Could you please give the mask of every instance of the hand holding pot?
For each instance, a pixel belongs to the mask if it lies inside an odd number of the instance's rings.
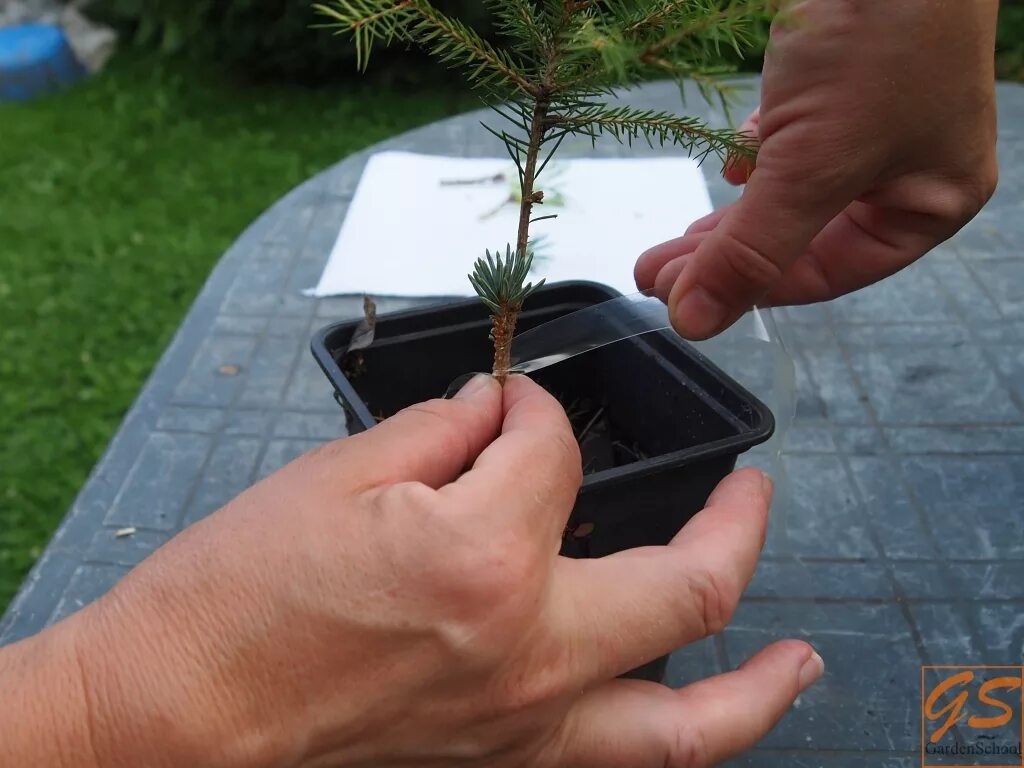
[[[764,67],[761,106],[745,127],[761,143],[755,169],[740,164],[726,171],[729,181],[747,184],[741,200],[693,224],[684,236],[653,248],[641,257],[634,272],[640,290],[654,289],[668,302],[675,327],[687,338],[706,338],[725,329],[755,303],[798,304],[827,300],[872,284],[907,266],[968,223],[990,197],[996,185],[994,59],[997,0],[950,2],[943,0],[805,0],[786,4],[774,24]]]
[[[515,376],[503,389],[489,377],[478,377],[453,400],[416,405],[371,430],[305,455],[164,547],[97,603],[34,639],[0,652],[0,696],[12,714],[0,719],[0,740],[21,765],[388,766],[705,766],[750,747],[774,725],[798,694],[822,673],[821,661],[807,644],[794,641],[772,645],[735,671],[676,692],[652,683],[612,678],[657,656],[723,628],[753,572],[764,535],[771,483],[753,469],[732,475],[670,546],[624,552],[601,560],[567,560],[556,554],[582,476],[577,445],[560,404],[528,379]]]

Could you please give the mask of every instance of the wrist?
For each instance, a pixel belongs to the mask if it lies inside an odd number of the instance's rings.
[[[73,636],[84,700],[92,722],[92,748],[98,765],[109,768],[143,765],[157,767],[204,765],[210,768],[251,768],[280,765],[279,739],[271,738],[267,719],[257,715],[246,694],[244,669],[228,669],[212,644],[219,634],[212,624],[199,620],[203,613],[185,600],[171,600],[168,595],[150,593],[136,583],[124,590],[118,589],[84,612]]]
[[[98,768],[101,764],[93,748],[92,722],[73,639],[72,619],[28,639],[0,649],[0,699],[3,703],[3,713],[0,717],[0,742],[3,746],[3,756],[18,765],[44,765],[59,768]]]

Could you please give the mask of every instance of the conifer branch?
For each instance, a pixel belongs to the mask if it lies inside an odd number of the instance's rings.
[[[540,88],[529,80],[529,76],[520,63],[516,62],[509,53],[496,49],[466,25],[439,12],[428,3],[421,1],[414,3],[421,19],[412,29],[412,41],[425,46],[444,64],[460,64],[470,69],[469,78],[477,87],[501,84],[513,86],[524,93],[536,96]]]
[[[385,45],[390,45],[394,38],[402,36],[412,17],[412,10],[415,0],[333,0],[332,5],[316,4],[312,7],[319,13],[336,21],[324,25],[351,34],[355,48],[358,68],[364,72],[368,65],[373,46],[377,41],[383,41]]]
[[[682,42],[698,38],[701,33],[710,29],[730,29],[731,35],[728,39],[728,46],[737,51],[746,42],[745,36],[748,31],[749,18],[731,7],[716,13],[711,13],[680,24],[658,40],[650,44],[640,58],[656,57]],[[722,42],[718,39],[707,41],[700,41],[720,48]],[[728,27],[732,23],[732,28]]]
[[[627,24],[624,30],[627,35],[635,35],[668,20],[673,16],[693,4],[693,0],[665,0],[653,7],[645,10],[637,19]]]
[[[425,0],[334,0],[331,4],[319,4],[314,6],[317,11],[335,20],[332,26],[353,36],[356,48],[358,66],[365,70],[374,42],[381,41],[388,45],[396,39],[423,46],[443,63],[465,67],[471,82],[480,87],[505,86],[532,96],[537,90],[523,65],[507,52],[498,50],[465,24],[442,13]]]
[[[358,67],[365,68],[374,45],[401,42],[420,46],[444,63],[461,69],[504,123],[500,128],[483,125],[503,144],[518,174],[520,206],[516,238],[503,255],[488,253],[476,262],[469,282],[491,312],[495,375],[503,379],[509,371],[511,342],[524,300],[541,285],[526,282],[534,261],[535,238],[531,239],[530,226],[554,215],[535,215],[535,207],[545,202],[545,193],[536,183],[568,135],[610,136],[628,145],[641,138],[649,144],[675,145],[702,160],[713,153],[726,163],[754,155],[753,145],[732,131],[716,129],[698,119],[658,111],[609,106],[605,97],[613,97],[619,87],[637,84],[658,75],[694,81],[709,102],[716,94],[725,106],[730,89],[714,76],[731,70],[734,53],[750,43],[776,0],[484,0],[507,46],[497,47],[460,21],[443,14],[427,0],[322,0],[316,8],[330,19],[329,26],[354,38]]]
[[[478,259],[469,278],[470,282],[481,300],[491,311],[492,327],[491,338],[494,344],[493,373],[502,383],[507,376],[511,365],[511,345],[519,313],[526,298],[544,284],[544,279],[535,284],[525,282],[533,264],[533,252],[528,248],[514,252],[509,244],[504,258],[497,252],[492,256],[489,250],[485,252],[485,258]]]
[[[702,158],[712,153],[725,160],[731,157],[752,157],[754,150],[750,143],[730,130],[712,128],[699,119],[676,116],[670,113],[651,110],[639,110],[626,107],[614,109],[603,109],[599,107],[589,107],[575,114],[565,115],[553,114],[548,118],[551,125],[587,135],[594,139],[600,134],[607,134],[619,141],[630,144],[641,138],[652,146],[670,144],[681,147],[692,154],[697,154]]]
[[[484,0],[495,18],[498,30],[521,53],[532,54],[536,51],[548,48],[551,43],[551,31],[538,14],[535,4],[530,0]]]

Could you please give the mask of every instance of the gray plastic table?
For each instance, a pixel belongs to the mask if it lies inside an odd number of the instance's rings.
[[[1024,87],[1000,84],[1002,184],[994,200],[963,233],[896,278],[831,304],[785,310],[779,318],[797,346],[799,405],[786,460],[794,497],[783,522],[773,522],[763,564],[727,632],[675,654],[669,670],[674,685],[729,668],[774,638],[803,637],[818,646],[828,665],[827,678],[804,696],[778,729],[738,764],[750,766],[919,766],[921,664],[1024,664],[1024,251]],[[11,642],[39,631],[104,593],[134,565],[180,530],[306,450],[345,433],[342,414],[308,351],[309,336],[321,324],[359,315],[359,299],[311,300],[300,292],[316,283],[369,154],[383,148],[469,156],[501,156],[501,149],[477,124],[483,114],[469,114],[412,131],[345,160],[295,189],[257,220],[222,258],[108,449],[0,624],[0,642]],[[677,109],[680,92],[668,83],[640,89],[631,103]],[[624,155],[616,144],[567,147],[570,154]],[[715,204],[725,204],[736,194],[707,168]],[[411,306],[415,301],[383,299],[381,312]],[[115,538],[118,528],[136,527],[135,535]]]

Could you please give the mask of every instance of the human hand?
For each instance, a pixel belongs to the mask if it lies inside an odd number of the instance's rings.
[[[157,552],[107,596],[69,621],[89,707],[95,764],[105,766],[540,766],[622,767],[711,765],[754,745],[822,671],[821,661],[804,642],[773,644],[735,671],[674,691],[652,683],[612,678],[725,626],[755,567],[765,530],[771,483],[754,469],[729,476],[671,545],[629,551],[598,560],[569,560],[556,555],[582,476],[574,435],[559,404],[529,379],[514,376],[502,390],[492,378],[479,377],[455,398],[412,407],[371,430],[312,452],[264,481]]]
[[[761,109],[743,127],[760,142],[755,170],[741,163],[726,170],[727,180],[747,184],[740,200],[691,225],[684,236],[652,248],[640,257],[634,273],[640,290],[653,290],[668,303],[674,327],[687,338],[706,338],[724,330],[755,303],[800,304],[830,299],[866,286],[899,271],[954,234],[978,212],[994,191],[997,177],[993,56],[998,0],[900,0],[803,0],[788,5],[774,23],[763,72]]]

